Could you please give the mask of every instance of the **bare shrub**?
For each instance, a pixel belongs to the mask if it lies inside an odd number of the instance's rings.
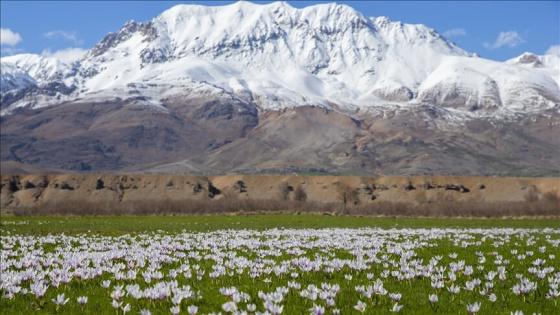
[[[337,191],[339,195],[339,198],[343,204],[345,209],[348,207],[352,206],[356,206],[360,204],[359,194],[359,190],[353,189],[349,186],[348,185],[339,183],[337,187]]]
[[[532,185],[528,187],[528,190],[524,197],[527,202],[537,202],[539,199],[539,192],[537,187],[533,185]]]
[[[419,191],[415,196],[415,201],[418,203],[425,203],[429,202],[429,201],[425,192],[423,191]]]
[[[14,208],[14,215],[142,215],[165,214],[210,214],[233,213],[277,213],[333,212],[337,210],[338,205],[330,203],[320,203],[304,201],[280,200],[257,200],[223,199],[215,200],[208,199],[204,200],[194,200],[138,201],[108,202],[102,203],[96,202],[69,200],[58,202],[49,202],[30,208]]]
[[[352,203],[353,194],[350,189],[346,194],[346,205],[342,202],[332,203],[313,202],[306,200],[286,200],[280,199],[258,200],[231,198],[193,200],[175,200],[157,201],[153,200],[96,202],[80,200],[66,200],[55,202],[48,202],[29,208],[19,207],[13,208],[13,214],[18,215],[144,215],[185,214],[262,213],[342,213],[350,215],[374,215],[416,217],[420,216],[439,217],[489,217],[548,216],[560,216],[560,207],[557,194],[545,194],[541,200],[537,201],[505,202],[449,202],[445,201],[429,203],[414,203],[379,201],[366,204]]]
[[[282,183],[279,187],[280,199],[283,200],[288,200],[290,192],[294,191],[293,187],[287,183]]]
[[[307,199],[307,195],[305,191],[302,186],[298,186],[294,192],[294,200],[296,201],[305,202]]]
[[[554,203],[560,205],[560,197],[557,192],[553,191],[549,191],[544,194],[542,199],[547,202]]]

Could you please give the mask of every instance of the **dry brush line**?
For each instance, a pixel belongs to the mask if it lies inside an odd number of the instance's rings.
[[[556,199],[552,201],[548,200],[517,202],[447,202],[420,204],[379,201],[374,203],[350,205],[342,202],[336,203],[325,203],[291,200],[255,200],[221,199],[217,200],[152,201],[139,201],[107,202],[103,203],[82,201],[51,202],[30,208],[16,208],[13,212],[17,215],[137,215],[172,214],[213,214],[258,213],[322,213],[356,215],[408,216],[451,217],[463,217],[467,216],[478,217],[531,216],[560,216],[560,208]]]

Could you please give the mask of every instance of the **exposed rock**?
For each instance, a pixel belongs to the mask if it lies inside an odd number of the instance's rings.
[[[413,183],[410,182],[408,183],[407,184],[403,186],[403,189],[406,191],[416,190],[415,186],[411,184]]]
[[[198,182],[194,184],[192,189],[194,193],[198,193],[202,191],[203,190],[203,186],[199,183]]]
[[[210,182],[208,182],[208,197],[210,198],[214,198],[216,196],[221,194],[221,190],[217,188]]]
[[[105,188],[104,181],[100,178],[99,177],[96,181],[96,185],[95,189],[98,190],[104,189]]]
[[[36,188],[35,184],[30,181],[25,181],[23,184],[23,189],[31,189]]]
[[[238,189],[239,193],[242,193],[247,192],[247,187],[245,183],[241,180],[239,180],[235,183],[234,187],[237,191]]]
[[[422,187],[426,190],[429,190],[437,188],[437,186],[432,183],[428,182],[427,182],[425,183],[424,183]]]
[[[445,184],[445,189],[448,190],[456,191],[464,193],[470,192],[470,189],[462,185],[451,184],[447,184],[446,186]]]
[[[153,26],[151,22],[145,23],[140,23],[133,21],[128,21],[118,32],[114,33],[110,33],[103,38],[99,43],[90,50],[89,54],[94,57],[99,56],[106,52],[109,48],[116,47],[120,43],[125,41],[129,39],[135,32],[139,31],[146,37],[145,40],[150,41],[157,37],[157,30]]]
[[[74,190],[74,186],[73,188],[69,183],[65,182],[61,182],[59,185],[59,183],[55,183],[55,188],[57,188],[63,190]]]

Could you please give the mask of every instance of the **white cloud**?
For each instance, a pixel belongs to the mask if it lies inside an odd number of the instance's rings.
[[[24,50],[20,48],[8,46],[1,46],[0,49],[0,57],[3,57],[12,55],[24,52]]]
[[[87,50],[80,48],[71,47],[52,52],[48,49],[43,51],[42,54],[43,56],[52,57],[56,58],[66,63],[71,63],[78,60],[84,56],[87,51]]]
[[[514,31],[505,31],[499,33],[496,39],[493,43],[484,43],[484,47],[488,49],[497,49],[506,46],[512,48],[517,46],[525,42],[525,41],[518,32]]]
[[[556,45],[554,45],[550,47],[549,48],[545,53],[547,55],[553,55],[560,56],[560,44]]]
[[[465,29],[461,28],[453,28],[443,32],[443,35],[448,38],[454,37],[465,36],[467,33]]]
[[[80,45],[83,44],[83,40],[81,40],[76,32],[72,31],[54,30],[56,31],[50,31],[43,34],[46,38],[53,39],[60,38],[71,42],[76,45]]]
[[[7,28],[0,28],[0,45],[13,46],[17,45],[18,43],[22,41],[22,37],[17,33]]]

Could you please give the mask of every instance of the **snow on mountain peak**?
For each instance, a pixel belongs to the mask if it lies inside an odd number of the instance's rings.
[[[31,77],[39,83],[44,83],[57,80],[62,80],[66,74],[71,70],[71,66],[53,57],[48,57],[35,54],[20,54],[1,58],[2,62],[11,64],[25,72]]]
[[[265,110],[310,104],[328,106],[333,103],[344,110],[373,106],[383,106],[388,103],[409,104],[424,102],[470,110],[502,108],[516,101],[533,108],[548,108],[560,99],[558,87],[552,85],[551,72],[528,70],[522,60],[500,63],[478,58],[458,47],[427,26],[393,21],[386,17],[368,18],[349,6],[334,3],[320,4],[298,9],[285,2],[262,4],[240,1],[226,6],[176,5],[147,22],[128,21],[119,31],[106,35],[75,67],[46,61],[14,56],[9,61],[25,71],[37,81],[49,81],[63,72],[67,85],[77,86],[75,97],[129,95],[131,89],[158,103],[160,98],[182,93],[186,87],[199,91],[221,91],[255,103]],[[521,96],[509,97],[519,87],[529,89],[528,98]],[[551,61],[538,57],[536,61],[547,64]],[[532,96],[544,94],[541,98]]]
[[[109,88],[113,84],[127,85],[131,80],[167,82],[180,80],[206,82],[233,92],[241,88],[258,96],[264,109],[309,104],[325,104],[329,102],[357,105],[371,103],[371,99],[410,100],[414,95],[413,91],[439,62],[442,55],[468,55],[465,51],[449,43],[433,30],[421,25],[410,25],[391,21],[386,18],[370,19],[348,6],[331,3],[315,5],[301,9],[294,8],[286,3],[278,2],[262,5],[243,1],[225,6],[176,5],[146,23],[129,22],[118,32],[107,35],[91,52],[83,64],[95,76],[85,84],[85,89],[90,91]],[[130,74],[125,77],[118,75],[123,72]],[[417,51],[411,59],[411,49]],[[159,69],[153,68],[159,63]]]
[[[0,92],[2,94],[16,90],[24,89],[28,87],[36,84],[35,80],[31,77],[24,71],[11,63],[2,61],[0,64]]]
[[[551,77],[556,83],[560,90],[560,54],[549,53],[542,55],[538,55],[530,52],[526,52],[516,57],[506,61],[506,64],[518,66],[525,68],[534,69],[533,71],[547,75]]]

